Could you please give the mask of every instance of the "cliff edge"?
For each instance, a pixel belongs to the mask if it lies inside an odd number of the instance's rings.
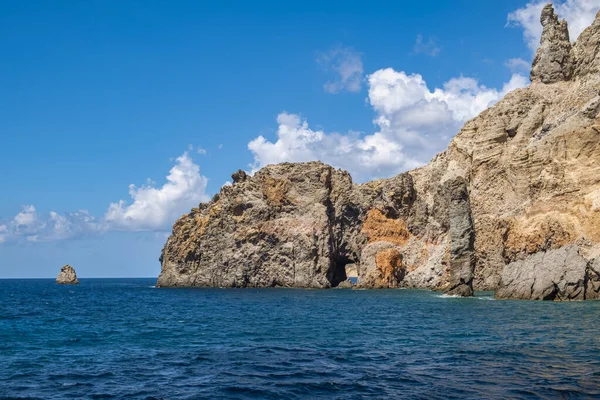
[[[495,290],[498,298],[569,300],[600,298],[600,15],[571,45],[565,20],[560,22],[550,4],[542,12],[543,35],[531,71],[531,86],[508,93],[501,101],[466,124],[446,149],[426,166],[391,178],[355,185],[348,173],[317,162],[269,165],[250,177],[242,171],[233,174],[233,185],[224,187],[208,204],[201,204],[176,222],[161,255],[162,270],[156,286],[267,287],[271,286],[328,288],[346,281],[348,268],[358,275],[357,286],[373,288],[428,288],[468,297],[476,290]]]

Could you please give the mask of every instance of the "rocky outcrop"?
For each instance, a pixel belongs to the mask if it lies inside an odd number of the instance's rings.
[[[572,49],[566,20],[560,21],[554,11],[552,4],[547,4],[543,9],[541,15],[541,22],[543,29],[539,48],[537,50],[530,75],[532,81],[538,80],[544,83],[550,83],[564,81],[571,79],[574,67],[573,59],[571,53]]]
[[[450,275],[449,286],[446,292],[450,295],[456,295],[465,297],[473,295],[472,281],[473,281],[475,265],[474,237],[474,231],[470,207],[467,181],[461,177],[447,182],[450,199],[449,210],[450,225],[449,223],[450,251]]]
[[[68,265],[66,265],[62,267],[60,272],[56,280],[57,285],[58,284],[79,284],[79,282],[77,278],[75,270],[72,266]]]
[[[588,299],[600,300],[600,256],[588,263],[586,274],[585,289],[585,298]]]
[[[324,288],[336,286],[348,278],[346,271],[357,271],[359,287],[439,287],[447,278],[448,255],[445,250],[447,241],[443,226],[448,225],[448,215],[416,199],[412,176],[407,173],[388,179],[355,186],[347,172],[338,170],[319,162],[288,164],[269,165],[250,177],[238,171],[233,177],[234,184],[224,187],[208,204],[204,204],[176,222],[161,256],[162,269],[157,286],[268,287],[272,286]],[[424,227],[427,220],[433,221],[440,228]],[[448,203],[448,199],[441,199],[441,207]],[[403,280],[413,274],[420,278]]]
[[[251,176],[240,170],[232,176],[233,185],[224,187],[209,203],[202,204],[177,221],[161,255],[162,269],[157,286],[178,286],[266,287],[271,286],[329,288],[346,281],[349,271],[357,271],[358,286],[372,288],[430,288],[464,296],[473,294],[473,290],[498,290],[498,298],[573,300],[600,297],[600,188],[600,17],[571,45],[565,21],[559,21],[551,7],[545,7],[542,16],[544,34],[532,68],[532,85],[511,92],[495,105],[467,123],[444,151],[423,167],[390,178],[355,185],[348,173],[317,162],[270,165]]]
[[[551,4],[547,4],[542,11],[540,20],[543,27],[543,31],[540,42],[540,46],[537,50],[530,75],[531,80],[546,83],[551,83],[570,80],[577,77],[581,78],[589,74],[597,74],[600,70],[600,31],[600,12],[596,17],[592,25],[583,32],[572,46],[569,36],[567,21],[558,19]]]
[[[533,254],[522,260],[510,263],[503,269],[500,282],[494,297],[501,299],[511,298],[516,299],[543,300],[583,300],[586,296],[586,286],[588,263],[579,253],[578,246],[570,245],[558,249]]]
[[[360,271],[358,281],[358,287],[377,288],[392,288],[399,287],[406,273],[406,268],[403,263],[403,257],[399,247],[392,243],[384,241],[379,241],[366,245],[362,252],[360,259]]]
[[[598,74],[600,71],[600,11],[591,26],[583,31],[573,46],[572,54],[575,64],[575,76],[584,77],[589,74]]]

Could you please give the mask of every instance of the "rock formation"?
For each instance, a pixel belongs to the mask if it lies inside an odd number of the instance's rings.
[[[575,300],[594,299],[598,298],[597,283],[597,272],[593,268],[594,261],[589,261],[582,257],[576,245],[570,245],[556,249],[532,254],[524,259],[510,263],[503,269],[500,282],[496,294],[496,298],[508,298],[542,300]],[[591,290],[586,290],[589,285]]]
[[[462,296],[473,296],[473,290],[472,283],[474,275],[475,263],[474,240],[474,231],[469,201],[469,197],[467,183],[464,178],[460,177],[447,182],[449,189],[450,202],[448,210],[450,221],[449,229],[450,243],[450,278],[449,287],[447,290],[448,294]]]
[[[539,48],[537,50],[530,75],[532,81],[540,81],[544,83],[550,83],[569,80],[572,75],[574,67],[573,59],[571,54],[572,49],[566,20],[559,21],[557,16],[554,11],[552,4],[547,4],[543,9],[541,15],[541,23],[543,27],[543,31]]]
[[[77,278],[75,270],[72,266],[68,265],[66,265],[62,267],[60,272],[56,280],[57,285],[58,284],[79,284],[79,282]]]
[[[600,298],[600,16],[571,45],[565,21],[559,21],[550,5],[545,7],[541,19],[544,31],[532,68],[530,87],[512,91],[492,107],[465,124],[446,149],[425,166],[391,178],[360,184],[353,183],[349,174],[318,162],[270,165],[250,176],[240,170],[233,175],[233,185],[224,187],[209,203],[201,205],[177,221],[161,255],[162,270],[157,286],[179,286],[262,287],[269,286],[328,288],[346,281],[348,271],[357,271],[359,288],[431,288],[466,297],[475,290],[496,290],[499,298],[571,300]]]

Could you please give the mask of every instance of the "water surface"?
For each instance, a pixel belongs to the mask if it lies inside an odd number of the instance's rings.
[[[82,279],[79,286],[58,286],[51,280],[0,280],[0,398],[56,399],[153,398],[176,399],[217,398],[250,399],[276,398],[299,399],[420,398],[424,399],[469,398],[587,398],[600,396],[600,302],[557,303],[492,300],[492,293],[483,293],[472,299],[449,298],[430,291],[400,290],[194,289],[154,289],[154,279]]]

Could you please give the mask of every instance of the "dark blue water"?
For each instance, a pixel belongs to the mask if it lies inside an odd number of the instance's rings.
[[[474,299],[445,298],[428,291],[390,290],[375,291],[264,289],[260,290],[178,289],[154,289],[152,279],[104,280],[81,280],[80,286],[57,286],[50,280],[0,280],[0,398],[60,399],[65,398],[154,398],[177,399],[214,398],[260,399],[369,398],[587,398],[600,396],[600,302],[560,303],[493,301],[488,293]]]

